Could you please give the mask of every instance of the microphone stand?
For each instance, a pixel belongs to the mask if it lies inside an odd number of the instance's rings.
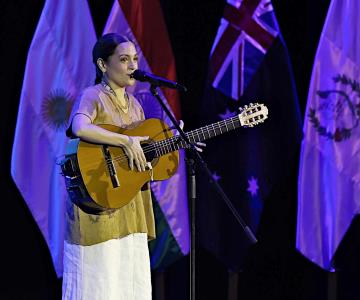
[[[210,182],[214,185],[216,190],[228,207],[244,231],[246,235],[252,244],[257,243],[257,240],[250,228],[236,210],[231,202],[217,181],[214,180],[210,171],[199,153],[196,149],[194,144],[190,142],[188,138],[177,122],[175,118],[160,97],[157,89],[158,85],[151,84],[150,89],[152,95],[156,98],[163,109],[170,119],[184,141],[186,142],[191,153],[192,158],[186,159],[190,178],[190,198],[191,202],[190,207],[191,231],[190,264],[190,299],[195,300],[195,241],[196,237],[195,226],[195,210],[196,190],[195,167],[195,161],[205,170]]]

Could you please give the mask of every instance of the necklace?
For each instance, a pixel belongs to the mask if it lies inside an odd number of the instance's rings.
[[[123,105],[120,103],[118,103],[120,108],[124,111],[127,111],[129,107],[129,105],[130,103],[128,94],[127,94],[125,90],[124,98],[126,101],[127,102]]]
[[[129,97],[126,91],[125,90],[124,97],[124,98],[126,102],[123,106],[120,102],[121,101],[116,101],[116,102],[122,111],[127,112],[128,109],[130,104]],[[118,99],[116,94],[114,90],[103,80],[102,79],[101,83],[104,88],[109,92],[117,99]]]
[[[114,90],[103,80],[101,82],[102,85],[105,89],[116,97],[116,94]]]

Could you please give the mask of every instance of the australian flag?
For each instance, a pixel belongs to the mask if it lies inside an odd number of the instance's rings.
[[[263,103],[268,107],[269,115],[265,123],[252,128],[244,128],[228,133],[209,141],[204,157],[213,174],[213,178],[222,186],[235,208],[255,234],[256,233],[265,202],[275,184],[282,178],[289,175],[289,164],[295,159],[301,136],[301,121],[295,86],[287,50],[281,36],[271,2],[267,0],[244,0],[232,1],[228,0],[225,6],[223,16],[210,56],[207,87],[203,100],[203,107],[200,113],[201,125],[219,121],[237,115],[240,107],[253,102]],[[199,239],[203,247],[213,253],[231,269],[235,271],[242,267],[244,256],[250,243],[229,209],[210,185],[205,176],[199,176],[198,226]]]

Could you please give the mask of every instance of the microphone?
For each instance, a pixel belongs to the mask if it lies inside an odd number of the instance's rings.
[[[176,82],[168,80],[169,79],[162,78],[150,73],[137,69],[131,75],[130,73],[130,77],[142,82],[148,82],[152,85],[158,86],[158,87],[162,86],[174,89],[176,89],[180,91],[186,92],[188,90],[183,86],[181,85]]]

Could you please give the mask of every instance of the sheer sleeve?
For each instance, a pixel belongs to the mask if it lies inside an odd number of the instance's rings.
[[[99,102],[99,98],[98,94],[95,90],[91,88],[86,88],[82,93],[75,102],[70,115],[69,122],[69,126],[66,132],[67,136],[72,136],[72,130],[71,130],[73,118],[77,115],[79,114],[83,114],[84,115],[90,119],[91,123],[94,123],[94,121],[98,113]]]

